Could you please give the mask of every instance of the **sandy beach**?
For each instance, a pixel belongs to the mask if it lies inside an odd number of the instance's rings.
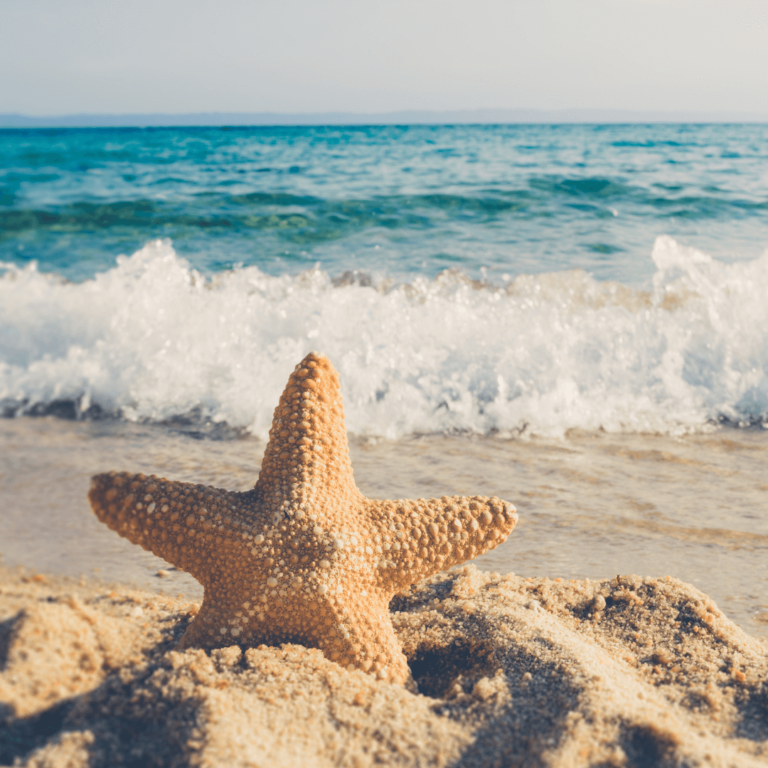
[[[419,692],[347,671],[302,645],[178,651],[177,642],[198,610],[203,591],[191,577],[121,538],[96,521],[84,498],[91,472],[111,466],[159,468],[170,475],[246,489],[258,471],[259,441],[203,439],[164,429],[110,424],[21,419],[4,421],[3,526],[0,600],[0,765],[32,766],[422,766],[747,766],[768,764],[768,716],[761,561],[763,539],[752,516],[765,492],[760,480],[765,434],[724,432],[678,440],[649,436],[577,436],[551,443],[435,438],[389,444],[352,441],[359,485],[371,496],[416,497],[475,489],[517,500],[522,521],[506,543],[472,563],[423,582],[391,601],[390,614]],[[659,577],[628,575],[630,567]],[[687,574],[704,592],[676,577]],[[724,604],[739,626],[717,607]],[[724,509],[733,511],[724,529]]]
[[[174,646],[199,606],[195,603],[119,586],[4,568],[0,574],[0,765],[69,768],[81,766],[555,766],[755,766],[768,764],[768,711],[765,688],[768,660],[764,646],[734,625],[702,592],[671,577],[652,579],[626,575],[603,581],[530,578],[484,573],[469,565],[431,579],[392,601],[391,616],[420,692],[376,680],[361,672],[346,672],[316,651],[296,646],[177,651]]]

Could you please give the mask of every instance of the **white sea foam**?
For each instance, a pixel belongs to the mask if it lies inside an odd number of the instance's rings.
[[[0,398],[10,407],[73,399],[83,411],[93,404],[129,419],[161,420],[191,412],[266,436],[277,399],[291,369],[311,349],[327,354],[341,374],[349,430],[358,434],[392,438],[411,433],[455,430],[556,435],[573,428],[674,433],[702,429],[723,416],[736,422],[768,422],[768,253],[758,260],[726,265],[662,236],[651,253],[658,270],[648,291],[597,281],[581,271],[519,276],[505,288],[480,285],[455,272],[398,285],[335,284],[319,269],[294,277],[271,277],[251,267],[204,278],[175,253],[169,241],[155,241],[92,280],[77,284],[39,273],[33,264],[23,269],[6,264],[0,282]]]

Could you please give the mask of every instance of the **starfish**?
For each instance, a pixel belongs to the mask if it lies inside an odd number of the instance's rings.
[[[399,684],[410,681],[410,672],[389,618],[388,605],[393,596],[424,578],[483,553],[505,540],[518,521],[514,506],[495,497],[443,497],[439,499],[383,501],[366,499],[356,487],[350,462],[338,374],[325,356],[311,352],[294,370],[276,408],[258,480],[252,491],[236,492],[138,474],[111,472],[94,476],[88,498],[97,517],[116,532],[194,576],[205,587],[202,606],[179,643],[183,647],[215,648],[236,644],[247,646],[293,642],[320,649],[326,657],[351,670],[358,669]]]

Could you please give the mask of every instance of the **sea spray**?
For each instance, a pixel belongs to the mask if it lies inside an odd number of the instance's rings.
[[[265,437],[287,372],[311,349],[328,354],[341,374],[349,430],[355,434],[391,438],[414,433],[468,432],[558,436],[570,429],[673,433],[702,430],[723,419],[741,425],[768,423],[768,253],[754,261],[725,264],[661,236],[651,252],[656,271],[648,290],[599,280],[580,270],[518,276],[504,283],[482,283],[456,270],[399,283],[352,274],[336,280],[317,267],[296,276],[270,276],[251,266],[204,277],[175,252],[169,240],[154,240],[129,257],[119,257],[115,267],[79,284],[36,269],[4,264],[0,284],[0,397],[6,414],[23,413],[56,402],[74,402],[76,413],[105,412],[133,420],[163,421],[181,415],[228,424]]]

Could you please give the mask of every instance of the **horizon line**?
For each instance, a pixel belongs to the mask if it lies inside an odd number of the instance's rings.
[[[73,127],[260,127],[339,126],[489,124],[637,124],[659,123],[678,124],[768,123],[768,113],[728,111],[594,109],[584,108],[554,109],[521,109],[434,110],[397,110],[382,112],[327,111],[323,112],[192,112],[170,113],[153,112],[139,113],[107,113],[85,112],[54,115],[30,115],[19,113],[0,113],[0,128]]]

